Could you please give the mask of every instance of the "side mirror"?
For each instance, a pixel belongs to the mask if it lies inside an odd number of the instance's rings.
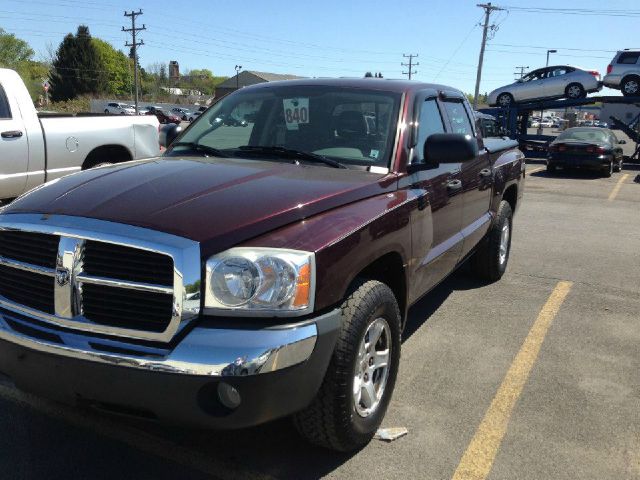
[[[627,143],[626,140],[622,139],[621,141],[620,139],[618,143],[621,144],[625,144]]]
[[[163,147],[168,148],[170,145],[181,132],[182,134],[182,129],[179,125],[173,124],[166,124],[160,126],[159,133],[159,144]]]
[[[453,163],[460,163],[477,158],[479,151],[477,141],[474,137],[462,134],[446,134],[434,134],[429,136],[425,142],[423,155],[426,163],[432,164]]]

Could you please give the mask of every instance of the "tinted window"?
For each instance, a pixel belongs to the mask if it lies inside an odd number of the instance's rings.
[[[636,52],[623,52],[625,53],[621,53],[618,59],[617,63],[620,64],[636,64],[640,55],[640,53]]]
[[[539,80],[546,77],[546,70],[544,69],[540,69],[542,70],[538,70],[531,72],[522,78],[522,81],[525,82],[536,80]]]
[[[10,109],[6,95],[1,85],[0,86],[0,119],[8,119],[12,118]]]
[[[483,137],[487,138],[490,137],[500,137],[500,128],[497,121],[492,119],[482,118],[480,121],[481,128]]]
[[[474,132],[465,108],[463,102],[459,101],[445,101],[443,104],[449,118],[451,125],[452,133],[474,136]]]
[[[280,147],[322,155],[348,165],[373,166],[388,166],[394,144],[400,99],[399,93],[326,85],[288,85],[240,91],[226,97],[207,110],[182,138],[180,142],[194,142],[221,150],[230,155],[270,160],[269,156],[247,153],[247,147]],[[192,147],[177,146],[176,153]]]
[[[556,77],[564,75],[573,71],[574,71],[574,69],[566,67],[555,67],[549,71],[549,77]]]
[[[610,142],[611,140],[606,130],[593,128],[577,128],[567,130],[558,136],[556,140],[571,140],[589,142]]]
[[[429,136],[436,133],[444,133],[445,131],[441,114],[435,99],[428,99],[423,103],[420,113],[418,127],[418,135],[416,147],[416,151],[419,159],[423,159],[423,148],[426,141]]]

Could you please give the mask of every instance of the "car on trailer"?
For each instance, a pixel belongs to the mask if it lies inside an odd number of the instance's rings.
[[[513,103],[534,100],[560,98],[578,99],[584,97],[589,93],[601,91],[600,74],[597,70],[585,70],[577,67],[565,65],[558,65],[534,70],[515,82],[492,91],[488,96],[488,104],[492,106],[507,107]]]
[[[558,167],[588,169],[599,171],[608,178],[614,173],[622,170],[624,160],[623,151],[620,145],[627,142],[623,140],[618,140],[614,133],[609,129],[594,127],[576,127],[565,130],[549,145],[547,163],[547,171],[554,172]]]

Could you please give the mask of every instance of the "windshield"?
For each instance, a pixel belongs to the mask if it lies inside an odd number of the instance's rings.
[[[191,150],[197,145],[217,150],[231,156],[254,156],[256,151],[240,147],[277,147],[319,155],[339,162],[345,165],[376,166],[388,167],[393,148],[400,98],[400,94],[370,90],[330,86],[300,86],[282,85],[245,92],[241,91],[227,97],[203,113],[200,117],[171,150],[175,154]]]
[[[589,142],[608,143],[609,139],[607,134],[605,131],[592,128],[586,129],[571,129],[564,132],[557,137],[557,140],[573,140],[578,141]]]

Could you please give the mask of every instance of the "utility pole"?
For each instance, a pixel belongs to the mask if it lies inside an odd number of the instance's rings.
[[[518,66],[514,68],[521,70],[518,72],[514,72],[514,75],[519,75],[519,79],[522,79],[525,73],[525,70],[529,69],[529,66]]]
[[[139,100],[138,85],[138,66],[137,47],[145,44],[143,40],[136,41],[136,34],[140,31],[146,30],[146,26],[143,23],[143,26],[138,28],[135,26],[136,17],[143,14],[142,10],[140,8],[137,12],[133,11],[129,13],[125,11],[123,16],[131,17],[131,28],[122,27],[122,31],[131,33],[132,37],[132,43],[126,42],[125,46],[132,48],[134,62],[135,108],[136,116],[138,113],[138,104]]]
[[[490,2],[486,4],[477,4],[477,7],[483,8],[485,12],[485,18],[483,26],[483,34],[481,48],[480,50],[475,89],[473,106],[474,110],[477,109],[478,100],[481,78],[484,55],[489,25],[490,16],[493,11],[505,10],[502,8],[494,6]],[[492,30],[495,29],[495,25],[491,25]]]
[[[403,54],[403,57],[409,59],[409,63],[401,63],[401,66],[405,67],[409,67],[407,72],[402,72],[403,75],[408,75],[408,79],[410,80],[412,79],[412,75],[416,74],[418,72],[413,70],[413,67],[419,65],[419,62],[413,62],[413,59],[418,57],[420,55],[416,54]]]

